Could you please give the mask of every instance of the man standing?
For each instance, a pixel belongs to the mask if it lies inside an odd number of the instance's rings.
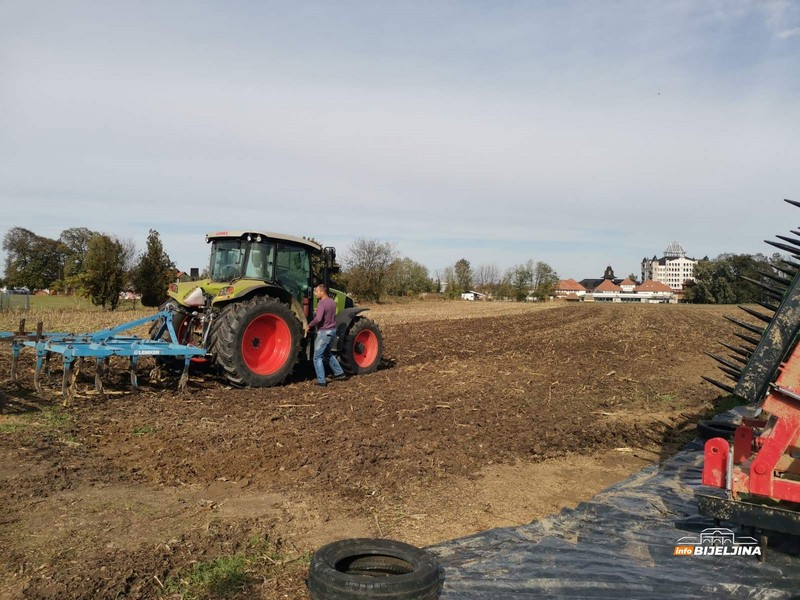
[[[318,300],[316,314],[308,326],[309,332],[315,326],[319,326],[314,345],[313,363],[317,378],[317,385],[326,386],[325,369],[325,362],[327,362],[333,374],[333,380],[341,380],[346,378],[344,371],[331,352],[331,348],[336,330],[335,320],[336,308],[335,302],[327,295],[327,287],[323,284],[319,284],[314,289],[314,295]]]

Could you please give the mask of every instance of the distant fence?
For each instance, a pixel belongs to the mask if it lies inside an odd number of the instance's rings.
[[[26,310],[30,309],[30,293],[14,293],[6,291],[7,292],[0,292],[0,310],[19,309]]]

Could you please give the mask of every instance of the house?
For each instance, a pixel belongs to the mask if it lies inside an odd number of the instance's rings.
[[[578,283],[585,288],[587,292],[591,293],[602,283],[607,280],[610,280],[614,285],[619,285],[623,280],[615,277],[613,269],[610,265],[607,266],[603,277],[599,279],[583,279]]]
[[[461,299],[470,301],[481,300],[487,300],[487,295],[483,293],[475,291],[469,291],[467,292],[461,293]]]
[[[574,300],[580,300],[586,295],[587,289],[575,280],[571,278],[566,280],[560,280],[556,286],[554,292],[555,298]]]
[[[687,281],[694,281],[694,271],[699,260],[687,257],[684,248],[675,240],[667,248],[660,259],[655,256],[651,259],[643,258],[641,265],[643,282],[649,280],[662,283],[668,286],[677,293],[679,299],[683,299],[683,290]]]

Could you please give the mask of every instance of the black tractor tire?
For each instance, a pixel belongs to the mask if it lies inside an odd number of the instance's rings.
[[[348,374],[355,375],[371,373],[377,370],[383,357],[383,340],[380,328],[374,321],[363,317],[357,317],[347,331],[339,347],[339,361],[343,368]]]
[[[723,438],[729,441],[733,439],[735,431],[739,425],[718,421],[704,420],[697,423],[697,435],[701,440],[706,441],[715,438]]]
[[[230,382],[237,386],[252,387],[267,387],[281,384],[292,371],[297,360],[302,337],[301,324],[289,307],[272,297],[257,297],[253,299],[230,304],[213,321],[209,345],[216,363]]]
[[[172,320],[172,324],[177,337],[178,335],[177,343],[184,344],[192,344],[192,338],[191,331],[183,324],[188,324],[191,319],[191,315],[174,300],[171,300],[161,305],[158,310],[162,311],[170,307],[173,309]],[[184,360],[173,356],[163,356],[155,358],[158,364],[170,370],[182,370],[184,365]],[[167,329],[161,331],[162,321],[159,320],[152,323],[149,331],[150,339],[159,339],[165,341],[172,341]]]
[[[339,540],[317,550],[313,555],[309,571],[308,587],[313,600],[435,600],[439,591],[442,572],[434,557],[428,551],[400,542],[382,539],[357,539]]]

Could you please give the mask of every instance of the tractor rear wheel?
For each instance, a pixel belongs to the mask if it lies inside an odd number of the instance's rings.
[[[226,307],[214,321],[211,337],[216,361],[229,381],[237,386],[266,387],[280,384],[292,371],[298,356],[301,340],[301,325],[289,307],[272,297],[258,297],[251,300],[235,303]]]
[[[383,342],[381,330],[375,322],[363,317],[357,317],[347,332],[339,352],[339,360],[344,370],[350,374],[362,374],[371,373],[377,370],[383,356]]]

